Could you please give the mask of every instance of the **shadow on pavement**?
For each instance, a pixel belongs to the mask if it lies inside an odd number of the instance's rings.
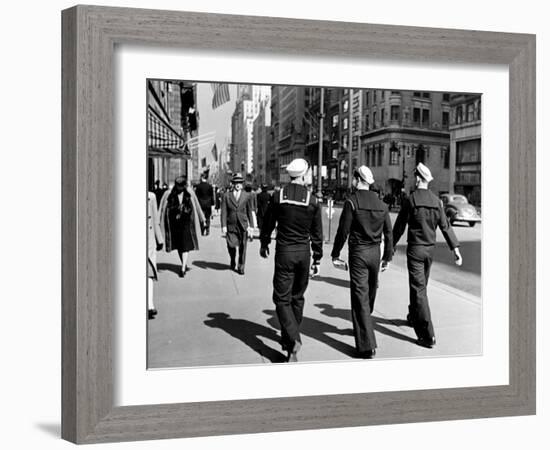
[[[229,314],[220,312],[208,313],[209,320],[205,320],[204,324],[210,327],[220,329],[242,342],[250,348],[273,363],[277,363],[286,362],[286,356],[266,345],[259,337],[263,337],[279,343],[279,338],[276,332],[272,329],[244,319],[237,319],[231,318]]]
[[[382,318],[372,315],[375,331],[393,338],[416,344],[416,339],[406,335],[387,328],[381,324],[387,325],[400,326],[408,325],[407,324],[406,320],[398,319],[388,319]],[[329,317],[340,318],[346,320],[351,321],[351,310],[345,309],[335,308],[331,305],[327,304],[315,304],[315,306],[321,309],[321,313]]]
[[[315,281],[328,283],[336,286],[341,287],[349,288],[349,280],[332,277],[322,276],[316,276],[312,278],[311,277],[310,282],[315,282]]]
[[[315,339],[350,357],[356,357],[357,355],[354,347],[335,339],[328,335],[328,333],[337,334],[345,336],[349,336],[353,334],[351,329],[340,329],[327,323],[306,317],[303,317],[300,327],[300,333],[313,339]],[[263,310],[263,312],[271,317],[267,321],[269,325],[276,329],[280,330],[280,325],[275,310]]]
[[[225,271],[229,270],[229,265],[216,262],[212,262],[199,260],[200,261],[194,261],[192,264],[202,269],[205,269],[220,270],[218,271],[225,270]]]
[[[160,263],[157,263],[157,269],[159,272],[162,271],[168,271],[172,272],[178,275],[181,269],[181,264],[175,264],[162,262],[158,262]]]

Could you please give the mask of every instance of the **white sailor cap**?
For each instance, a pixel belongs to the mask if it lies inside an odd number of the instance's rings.
[[[416,168],[415,173],[415,174],[419,176],[427,182],[433,181],[433,177],[429,168],[422,163],[419,163]]]
[[[370,185],[374,183],[374,177],[371,170],[367,167],[367,166],[363,165],[361,166],[355,170],[354,175]]]
[[[309,165],[307,161],[301,158],[298,158],[291,161],[286,168],[286,170],[290,177],[293,178],[300,177],[306,175]]]

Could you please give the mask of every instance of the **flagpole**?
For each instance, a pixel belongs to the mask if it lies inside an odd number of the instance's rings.
[[[324,88],[321,88],[320,97],[320,102],[319,139],[318,159],[317,182],[317,191],[319,194],[322,193],[322,176],[323,154],[323,147],[324,129],[323,125],[324,117]]]
[[[353,89],[349,89],[348,109],[349,113],[348,126],[348,189],[352,189],[352,141],[353,137],[352,132],[352,122],[353,116],[352,111],[352,107]]]

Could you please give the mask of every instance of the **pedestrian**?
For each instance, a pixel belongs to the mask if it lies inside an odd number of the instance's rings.
[[[225,193],[221,202],[221,218],[222,234],[225,235],[228,251],[230,258],[230,269],[244,276],[245,270],[246,254],[248,237],[252,232],[253,217],[251,199],[248,193],[243,191],[243,185],[244,179],[240,173],[235,173],[231,179],[232,189]],[[238,263],[236,259],[238,249]]]
[[[205,218],[204,224],[201,227],[201,234],[204,236],[208,236],[210,232],[210,224],[212,212],[212,209],[215,203],[214,190],[212,186],[208,181],[208,176],[205,171],[201,176],[201,182],[195,186],[195,193],[197,197],[202,211]]]
[[[147,258],[148,276],[147,293],[148,315],[148,319],[154,319],[158,312],[154,303],[153,281],[158,281],[157,266],[157,251],[159,251],[163,248],[164,240],[161,231],[159,217],[158,213],[156,196],[154,192],[148,192],[148,254]]]
[[[251,184],[247,183],[244,187],[244,191],[249,194],[251,207],[252,209],[252,214],[253,218],[251,228],[258,228],[257,213],[257,193],[253,189]],[[249,233],[248,236],[249,241],[252,242],[253,240],[253,233]]]
[[[260,236],[261,242],[260,256],[266,259],[269,254],[269,247],[272,232],[276,226],[277,230],[275,260],[275,267],[273,281],[273,299],[281,328],[281,343],[283,350],[288,352],[288,362],[295,362],[302,344],[300,334],[300,325],[302,321],[305,300],[304,296],[309,280],[311,255],[313,260],[311,267],[312,272],[318,273],[323,251],[322,247],[323,239],[321,207],[306,186],[306,175],[309,169],[308,164],[304,159],[295,159],[286,168],[291,180],[289,184],[274,194],[264,217]]]
[[[154,184],[154,188],[153,192],[156,198],[157,208],[158,208],[163,195],[166,190],[164,187],[160,188],[160,180],[156,180]]]
[[[355,191],[344,203],[331,255],[335,267],[339,267],[345,264],[339,257],[344,244],[348,240],[350,283],[351,311],[356,349],[360,357],[370,359],[375,356],[377,347],[372,316],[377,291],[379,271],[385,271],[393,253],[391,220],[387,207],[370,188],[374,183],[374,178],[370,169],[363,165],[354,171],[352,183]],[[381,260],[381,248],[382,236],[384,240],[384,253]]]
[[[221,204],[221,198],[223,194],[223,193],[222,189],[218,186],[216,186],[215,191],[215,207],[216,215],[218,215],[220,210]]]
[[[424,347],[432,348],[436,342],[427,294],[427,288],[436,240],[436,229],[439,227],[450,250],[454,252],[455,262],[459,267],[462,263],[462,258],[459,248],[459,243],[451,226],[445,214],[442,202],[428,188],[428,184],[434,179],[428,167],[420,162],[415,170],[416,188],[409,197],[403,197],[403,201],[393,229],[393,243],[394,249],[408,225],[407,242],[407,266],[409,277],[409,311],[407,315],[407,320],[414,329],[418,339],[417,344]]]
[[[269,202],[271,197],[268,191],[268,187],[266,184],[262,184],[261,188],[261,192],[257,196],[257,212],[258,228],[261,230],[263,224],[263,220],[268,207]]]
[[[177,251],[181,261],[181,268],[178,275],[183,278],[189,270],[188,263],[189,252],[199,250],[198,232],[205,219],[200,205],[192,188],[189,187],[185,176],[181,176],[175,179],[174,186],[171,191],[167,191],[162,198],[160,208],[161,228],[165,234],[165,244],[166,252]]]

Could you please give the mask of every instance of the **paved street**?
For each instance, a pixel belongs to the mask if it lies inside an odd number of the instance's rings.
[[[279,344],[279,326],[271,299],[274,243],[268,260],[259,258],[259,242],[256,238],[248,247],[246,273],[242,276],[230,271],[225,243],[221,236],[218,217],[214,217],[210,236],[200,239],[200,251],[190,253],[190,271],[183,280],[178,277],[179,261],[176,251],[169,254],[160,251],[158,256],[159,282],[155,283],[155,303],[159,312],[156,319],[148,321],[148,364],[150,368],[273,363],[282,362],[284,357]],[[469,228],[458,225],[455,230],[460,241],[465,262],[462,268],[456,267],[440,235],[428,293],[438,343],[432,350],[416,346],[414,331],[405,323],[408,301],[408,289],[404,250],[406,243],[405,236],[388,270],[380,275],[380,284],[374,313],[376,338],[378,342],[377,359],[481,354],[480,246],[481,226]],[[332,267],[330,259],[332,240],[326,246],[320,276],[311,280],[306,295],[306,303],[302,327],[303,347],[299,355],[301,362],[313,361],[350,360],[354,355],[354,344],[349,306],[348,273]],[[331,238],[335,235],[339,214],[338,208],[333,219]],[[325,234],[328,238],[328,220],[324,212]],[[347,257],[347,249],[343,249],[342,257]]]

